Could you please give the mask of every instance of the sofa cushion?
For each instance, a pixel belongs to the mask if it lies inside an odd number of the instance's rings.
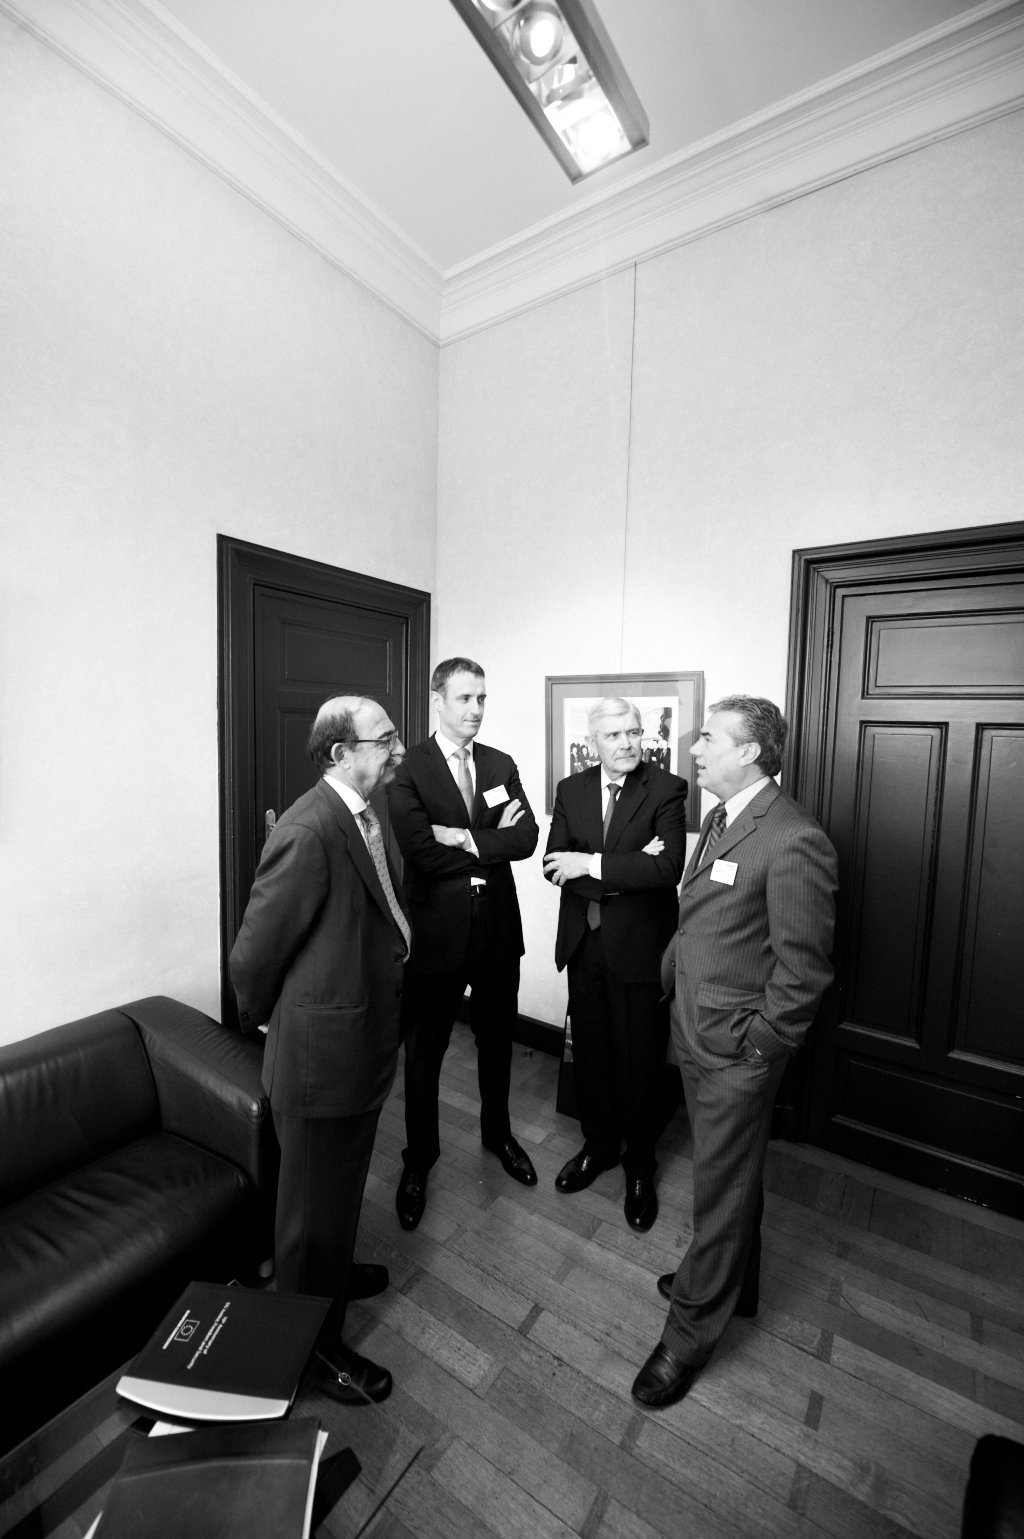
[[[109,1010],[0,1047],[0,1121],[6,1150],[0,1168],[0,1205],[5,1205],[160,1128],[157,1095],[145,1050],[133,1021],[118,1010]]]
[[[225,1240],[237,1234],[240,1212],[248,1216],[254,1188],[233,1164],[173,1135],[157,1133],[116,1150],[0,1212],[0,1368],[81,1326],[88,1332],[91,1316],[163,1271],[180,1256],[196,1250],[211,1234]]]

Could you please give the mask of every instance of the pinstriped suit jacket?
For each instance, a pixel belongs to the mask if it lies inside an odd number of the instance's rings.
[[[829,961],[832,944],[837,873],[836,853],[823,830],[807,812],[770,781],[726,829],[708,858],[689,862],[681,883],[678,927],[662,958],[662,982],[668,995],[674,994],[673,1027],[724,1059],[749,1056],[752,1045],[769,1061],[799,1048],[834,972]],[[735,864],[735,880],[730,884],[710,877],[716,860]]]

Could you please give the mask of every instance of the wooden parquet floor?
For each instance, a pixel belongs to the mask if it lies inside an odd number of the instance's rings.
[[[384,1295],[349,1307],[351,1343],[393,1370],[396,1386],[387,1407],[422,1443],[422,1451],[369,1531],[381,1539],[723,1539],[825,1535],[845,1539],[956,1539],[971,1452],[978,1436],[990,1431],[1024,1441],[1024,1225],[801,1145],[770,1146],[760,1313],[755,1321],[736,1319],[686,1399],[665,1412],[645,1413],[630,1398],[631,1379],[660,1334],[665,1308],[655,1289],[657,1275],[674,1267],[690,1235],[690,1143],[684,1112],[677,1113],[659,1147],[659,1220],[646,1236],[632,1234],[622,1216],[622,1169],[606,1172],[588,1191],[568,1198],[554,1191],[554,1176],[580,1143],[578,1123],[555,1112],[557,1063],[545,1055],[517,1048],[513,1064],[512,1126],[539,1171],[536,1189],[519,1187],[480,1146],[474,1048],[468,1028],[457,1026],[442,1078],[442,1158],[431,1174],[425,1218],[411,1235],[400,1230],[393,1205],[404,1135],[401,1075],[384,1110],[362,1217],[359,1256],[388,1264],[393,1285]]]

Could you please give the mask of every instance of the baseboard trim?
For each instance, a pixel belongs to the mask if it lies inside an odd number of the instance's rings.
[[[513,1039],[517,1045],[547,1054],[558,1059],[562,1058],[564,1028],[519,1013]],[[469,1024],[469,997],[464,996],[457,1012],[457,1019],[461,1022]]]

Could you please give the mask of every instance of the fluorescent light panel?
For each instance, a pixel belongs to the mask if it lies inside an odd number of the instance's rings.
[[[451,0],[572,181],[576,182],[648,143],[648,119],[590,0]]]

